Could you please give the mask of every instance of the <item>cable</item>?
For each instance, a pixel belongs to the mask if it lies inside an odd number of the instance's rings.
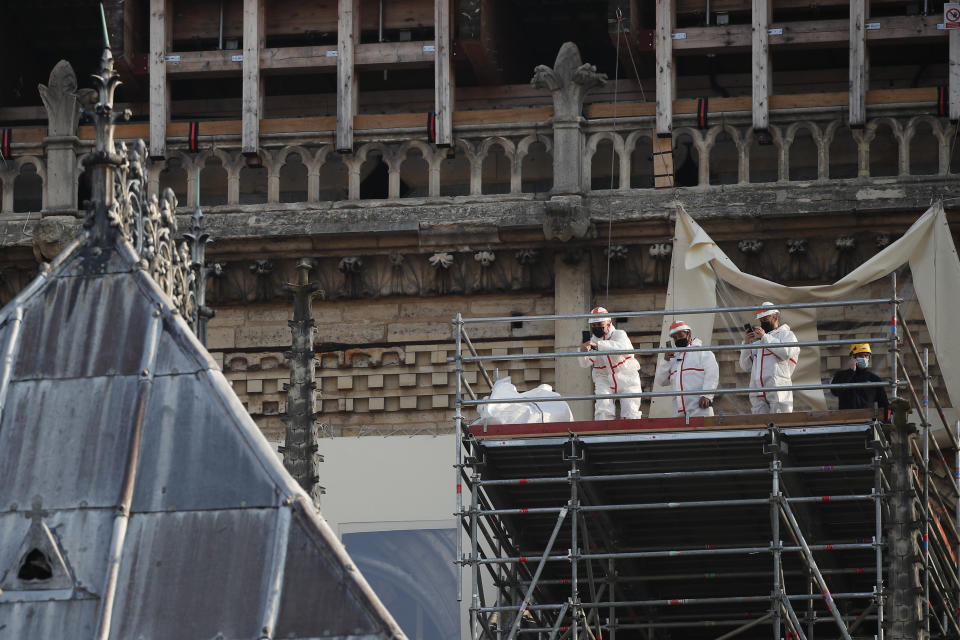
[[[618,97],[620,40],[622,21],[622,11],[619,6],[616,11],[617,23],[617,40],[615,56],[615,68],[613,114],[611,145],[610,178],[610,189],[614,189],[614,172],[616,156],[616,150],[615,146]],[[606,258],[605,296],[604,301],[605,305],[609,306],[609,298],[612,237],[612,215],[608,220],[608,232]]]

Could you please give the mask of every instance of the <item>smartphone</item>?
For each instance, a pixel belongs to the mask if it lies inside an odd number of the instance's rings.
[[[591,336],[591,332],[588,330],[582,330],[582,343],[586,343],[590,341]]]
[[[745,323],[744,326],[745,331],[748,332],[752,332],[753,330],[753,326],[749,323]]]

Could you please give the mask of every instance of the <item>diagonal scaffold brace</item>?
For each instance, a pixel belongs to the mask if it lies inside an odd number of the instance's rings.
[[[534,591],[537,586],[538,582],[557,537],[568,512],[569,508],[566,506],[561,509],[558,515],[557,521],[549,539],[545,550],[527,589],[512,625],[508,636],[508,640],[513,640],[515,639],[521,623],[523,619],[523,615],[529,605]]]

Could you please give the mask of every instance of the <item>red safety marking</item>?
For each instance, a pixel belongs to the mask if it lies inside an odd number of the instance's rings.
[[[865,569],[861,567],[858,567],[855,571],[859,574],[865,573]]]
[[[560,629],[560,631],[565,632],[570,629],[569,628],[568,626],[561,626]]]
[[[714,549],[717,547],[713,544],[708,544],[704,546],[707,549]]]
[[[524,478],[519,480],[519,484],[524,485],[529,483],[529,480]]]
[[[821,499],[822,502],[828,502],[831,500],[831,496],[822,496]]]
[[[518,560],[518,562],[523,563],[527,562],[527,557],[524,556],[520,556]]]
[[[570,580],[568,579],[561,579],[560,582],[560,584],[567,585],[565,584],[569,584]]]
[[[456,492],[457,494],[461,494],[462,492],[462,488],[460,484],[457,484],[456,487]]]
[[[683,605],[687,603],[687,599],[673,599],[668,601],[669,606],[670,605]]]
[[[529,511],[529,509],[527,508],[520,508],[521,515],[522,514],[527,514]]]

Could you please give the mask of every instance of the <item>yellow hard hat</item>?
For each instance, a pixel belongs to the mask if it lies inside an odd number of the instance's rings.
[[[862,343],[860,344],[853,344],[850,346],[849,353],[851,356],[862,353],[872,354],[871,346],[867,343]]]

